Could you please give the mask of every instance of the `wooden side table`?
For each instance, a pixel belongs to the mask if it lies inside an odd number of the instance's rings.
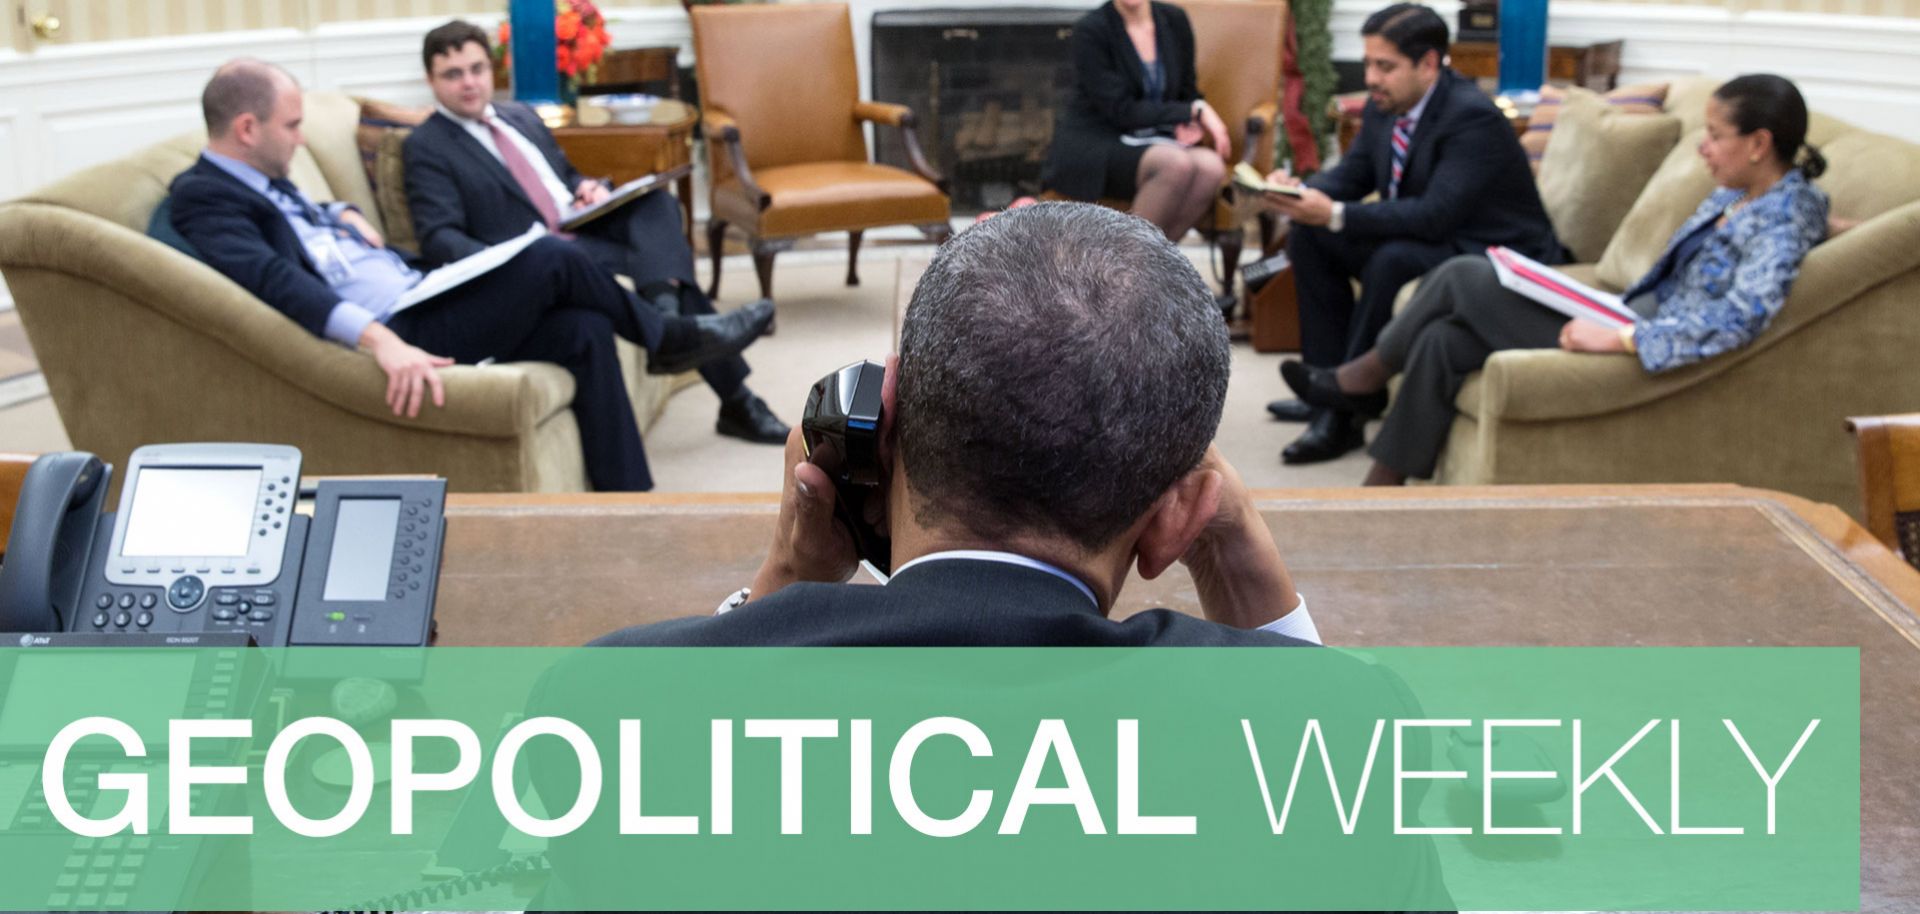
[[[590,177],[606,177],[616,185],[642,176],[688,165],[688,170],[676,182],[688,244],[693,246],[693,178],[691,173],[693,133],[698,117],[694,107],[667,99],[656,108],[654,122],[639,125],[571,126],[554,129],[553,134],[568,158],[581,173]]]
[[[1616,87],[1620,70],[1623,40],[1579,46],[1554,45],[1549,48],[1547,75],[1549,81],[1580,86],[1599,92],[1608,92]],[[1496,43],[1463,41],[1453,44],[1450,49],[1451,65],[1461,74],[1477,79],[1498,78],[1498,47]]]

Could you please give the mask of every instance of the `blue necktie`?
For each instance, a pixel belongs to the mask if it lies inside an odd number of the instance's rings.
[[[269,180],[269,188],[287,197],[299,207],[308,221],[317,227],[329,229],[342,236],[351,238],[372,248],[371,243],[353,226],[335,218],[324,209],[311,204],[292,182],[283,178],[275,178]]]
[[[1399,187],[1410,147],[1412,119],[1408,117],[1402,117],[1395,120],[1393,128],[1392,141],[1391,179],[1388,194],[1388,199],[1397,199]]]

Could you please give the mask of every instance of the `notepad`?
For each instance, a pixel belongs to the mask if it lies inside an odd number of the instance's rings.
[[[1634,324],[1638,317],[1619,296],[1589,287],[1554,269],[1503,246],[1488,247],[1487,255],[1504,287],[1574,319],[1586,320],[1616,330]]]
[[[603,201],[587,207],[570,210],[559,226],[562,231],[575,231],[634,200],[666,185],[666,173],[653,173],[630,181],[612,190]]]
[[[1241,188],[1258,193],[1269,193],[1298,198],[1304,196],[1300,186],[1270,182],[1251,166],[1243,161],[1234,167],[1232,174],[1233,183]]]

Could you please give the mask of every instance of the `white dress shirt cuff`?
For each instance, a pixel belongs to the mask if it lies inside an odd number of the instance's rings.
[[[1339,233],[1344,230],[1344,201],[1334,201],[1331,205],[1331,210],[1327,227],[1330,232]]]
[[[1308,611],[1307,604],[1303,594],[1299,594],[1297,606],[1287,615],[1261,626],[1258,630],[1287,636],[1316,644],[1324,643]]]

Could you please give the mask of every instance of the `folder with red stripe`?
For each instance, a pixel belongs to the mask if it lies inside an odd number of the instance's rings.
[[[1494,266],[1500,282],[1504,287],[1572,318],[1585,320],[1613,329],[1633,324],[1638,318],[1618,296],[1586,286],[1558,271],[1503,246],[1488,247],[1487,255]]]

